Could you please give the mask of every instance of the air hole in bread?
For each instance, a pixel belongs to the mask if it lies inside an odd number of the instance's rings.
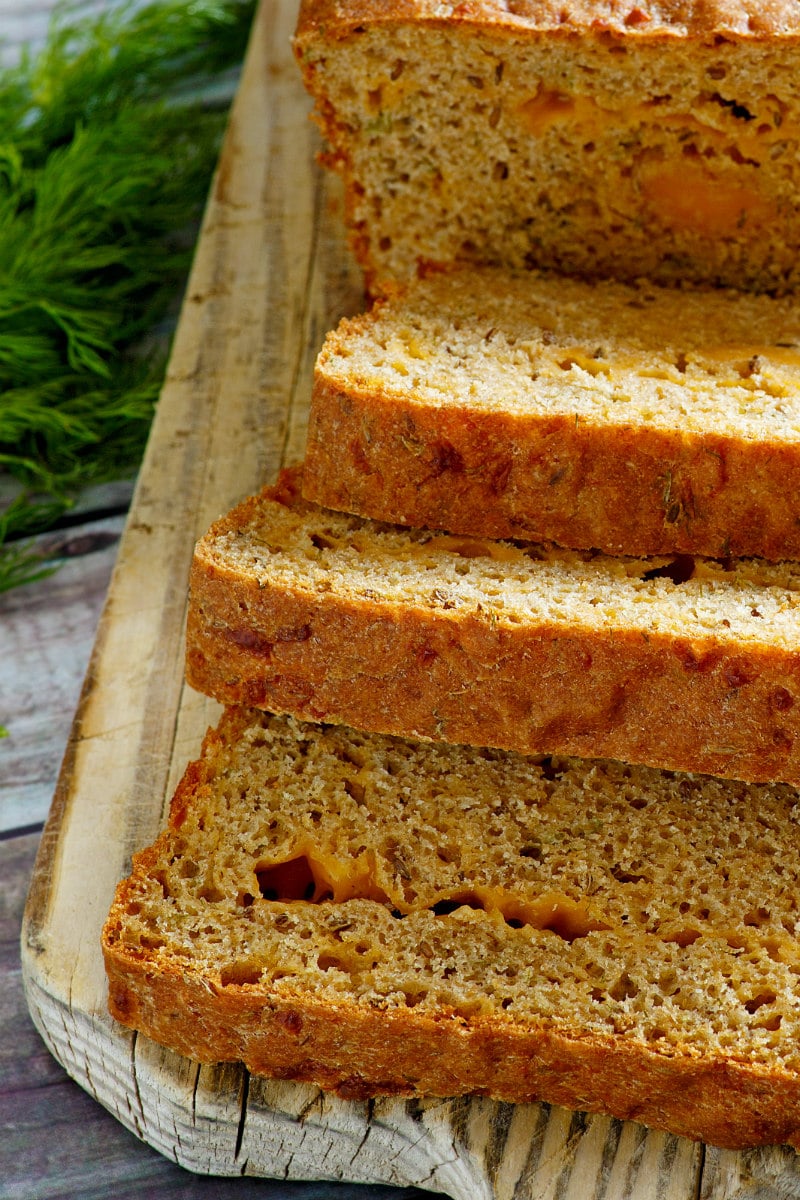
[[[153,879],[160,885],[163,897],[166,899],[170,897],[170,889],[166,877],[166,870],[155,870],[153,873]]]
[[[692,555],[677,555],[671,562],[663,566],[646,571],[641,576],[642,580],[651,580],[659,578],[667,578],[674,584],[679,585],[689,581],[693,576],[695,568],[695,561]]]
[[[607,924],[590,915],[585,905],[566,896],[550,894],[530,900],[520,900],[497,889],[486,889],[485,895],[472,891],[463,892],[437,902],[430,910],[438,916],[447,916],[462,908],[499,914],[510,928],[521,929],[527,926],[535,929],[552,933],[568,943],[584,937],[593,931],[608,928]]]
[[[673,942],[683,948],[692,945],[701,935],[697,929],[688,928],[688,929],[679,930],[663,937],[663,941],[667,943]]]
[[[426,998],[427,993],[424,991],[412,991],[407,989],[403,992],[407,1007],[413,1008]]]
[[[140,946],[144,949],[151,950],[155,950],[163,948],[166,944],[165,939],[158,935],[154,935],[142,934],[139,939]]]
[[[483,911],[485,907],[479,898],[473,893],[465,893],[459,896],[449,899],[445,899],[437,902],[431,907],[431,911],[438,916],[447,916],[462,907],[467,907],[474,910]]]
[[[225,893],[213,884],[207,884],[198,891],[198,897],[210,903],[218,903],[225,898]]]
[[[310,540],[313,546],[318,550],[331,549],[335,549],[339,543],[336,538],[319,533],[311,533]]]
[[[377,885],[373,877],[374,868],[369,858],[359,851],[352,860],[341,861],[308,849],[304,844],[293,858],[276,863],[258,863],[254,869],[262,899],[273,902],[342,903],[352,899],[370,900],[387,906],[392,902],[385,891]]]
[[[750,1000],[744,1003],[744,1007],[750,1014],[754,1013],[764,1006],[774,1003],[777,998],[775,992],[770,991],[758,994]]]
[[[436,548],[445,549],[463,558],[469,559],[483,557],[495,558],[501,556],[501,551],[499,547],[485,540],[448,537],[435,539]]]
[[[621,1001],[631,998],[637,995],[638,991],[638,987],[631,979],[627,972],[623,973],[609,991],[609,995],[613,1000]]]
[[[551,781],[559,779],[562,773],[558,765],[554,763],[553,759],[549,756],[545,756],[540,761],[538,765],[542,776],[547,780]]]
[[[363,805],[365,800],[366,790],[362,784],[352,779],[348,779],[344,781],[344,789],[347,794],[359,804]]]
[[[273,901],[313,900],[317,889],[317,882],[308,859],[304,854],[294,859],[255,870],[262,898]]]
[[[752,910],[744,914],[743,922],[746,926],[759,927],[765,924],[769,921],[771,915],[770,910],[764,907],[759,907],[758,909]]]
[[[393,902],[373,877],[374,868],[358,859],[349,864],[322,858],[318,861],[305,852],[283,862],[256,866],[255,873],[261,895],[266,901],[322,904],[332,902],[341,904],[353,900],[367,900],[389,907]],[[447,917],[464,908],[501,917],[510,928],[519,929],[526,927],[549,932],[568,942],[587,936],[590,932],[609,928],[609,924],[591,913],[585,903],[556,892],[550,892],[532,899],[521,899],[503,888],[487,888],[460,891],[441,898],[428,908],[436,917]],[[414,894],[402,897],[406,910],[394,906],[389,909],[393,917],[400,920],[413,908]]]
[[[254,985],[259,983],[262,975],[262,966],[253,962],[240,960],[231,963],[221,968],[220,973],[220,982],[222,986],[235,985]]]
[[[642,874],[637,874],[626,870],[619,865],[615,865],[611,870],[611,874],[619,883],[638,883],[647,880],[647,876]]]
[[[317,964],[320,970],[324,972],[334,969],[339,970],[349,975],[349,969],[347,964],[341,959],[329,954],[321,954],[317,960]]]

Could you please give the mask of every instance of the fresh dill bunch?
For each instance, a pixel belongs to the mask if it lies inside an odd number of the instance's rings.
[[[202,101],[203,88],[241,61],[254,11],[253,0],[166,0],[137,9],[126,3],[92,18],[78,17],[75,3],[58,6],[44,51],[0,75],[0,469],[22,489],[0,515],[0,591],[40,575],[42,562],[12,541],[45,529],[84,486],[131,474],[138,464],[163,376],[165,356],[142,352],[142,343],[174,309],[190,265],[194,235],[219,150],[226,112]]]

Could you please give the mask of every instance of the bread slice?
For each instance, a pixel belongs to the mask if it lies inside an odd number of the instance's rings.
[[[679,290],[489,270],[468,269],[422,279],[329,334],[316,365],[304,476],[304,494],[321,504],[383,520],[492,537],[551,540],[566,546],[635,555],[682,553],[800,559],[800,307],[796,301],[715,290]]]
[[[294,47],[327,144],[327,162],[344,177],[351,241],[374,289],[385,279],[404,278],[422,262],[480,261],[631,279],[643,276],[671,283],[686,279],[761,290],[797,286],[800,274],[800,18],[795,2],[669,0],[659,4],[588,0],[567,5],[553,0],[477,0],[463,5],[430,0],[304,0]]]
[[[214,525],[196,547],[192,568],[187,631],[188,683],[225,704],[243,704],[378,732],[541,753],[571,753],[756,780],[800,780],[800,564],[742,560],[727,564],[689,557],[634,559],[558,550],[540,544],[493,541],[383,525],[321,508],[301,499],[301,472],[292,470]]]
[[[359,1100],[374,1094],[482,1094],[516,1102],[537,1099],[637,1120],[724,1146],[800,1141],[800,1027],[798,915],[797,793],[781,785],[745,785],[625,766],[402,742],[240,709],[227,711],[177,788],[167,828],[153,846],[134,857],[133,872],[118,888],[103,935],[111,1013],[123,1023],[196,1060],[241,1060],[253,1071],[313,1083]]]

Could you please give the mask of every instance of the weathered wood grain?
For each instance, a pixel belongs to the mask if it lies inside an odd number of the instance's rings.
[[[63,556],[62,564],[55,574],[33,586],[25,586],[0,595],[0,722],[9,734],[0,741],[0,771],[4,783],[0,803],[0,832],[45,821],[63,749],[68,735],[125,519],[120,516],[87,523],[73,530],[66,529],[46,537],[50,551]]]
[[[302,454],[310,373],[323,333],[344,313],[361,305],[361,285],[343,245],[338,187],[315,168],[316,141],[288,43],[297,8],[293,0],[264,0],[210,201],[163,395],[127,524],[28,899],[23,937],[23,966],[30,1012],[59,1063],[126,1126],[164,1154],[197,1172],[417,1186],[462,1200],[693,1200],[703,1187],[704,1148],[637,1126],[538,1105],[513,1107],[484,1100],[346,1103],[311,1088],[251,1078],[237,1065],[202,1068],[114,1025],[108,1016],[98,935],[116,882],[128,870],[130,854],[156,835],[171,789],[216,709],[183,685],[183,637],[188,569],[194,540],[216,516]],[[789,1159],[779,1151],[759,1158],[760,1181],[744,1184],[745,1158],[705,1157],[717,1164],[714,1200],[766,1197]]]

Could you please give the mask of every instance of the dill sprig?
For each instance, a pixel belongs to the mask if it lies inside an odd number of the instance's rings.
[[[174,308],[188,272],[194,235],[216,160],[225,119],[224,108],[202,101],[204,89],[241,60],[254,11],[253,0],[166,0],[141,8],[126,4],[80,20],[74,2],[57,8],[45,49],[0,76],[0,470],[17,482],[18,494],[0,514],[0,591],[40,576],[47,568],[35,552],[14,542],[48,528],[86,485],[129,475],[138,464],[163,376],[165,353],[145,349],[146,340]]]

